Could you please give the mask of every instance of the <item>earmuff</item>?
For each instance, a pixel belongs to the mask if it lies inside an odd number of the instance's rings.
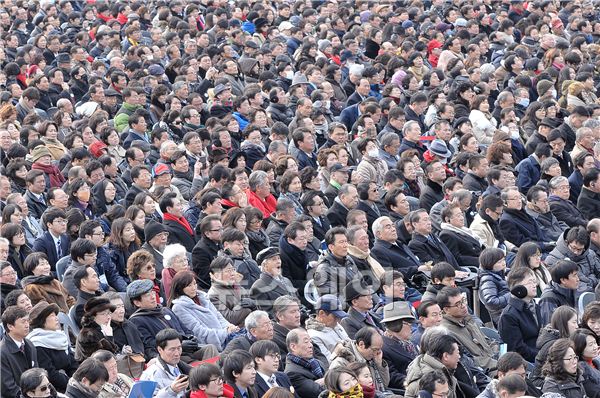
[[[279,101],[277,90],[275,89],[276,90],[271,90],[271,92],[269,94],[269,101],[272,103],[278,103]]]

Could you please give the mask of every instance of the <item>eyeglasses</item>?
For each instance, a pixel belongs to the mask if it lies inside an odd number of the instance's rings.
[[[465,307],[467,303],[467,299],[465,298],[463,298],[463,299],[452,305],[445,306],[449,308],[453,307],[460,308],[461,308]]]
[[[563,358],[564,361],[574,361],[572,360],[578,361],[579,359],[579,357],[575,355],[567,358]]]
[[[54,223],[63,224],[67,224],[67,220],[61,219],[56,219],[52,222]]]
[[[218,384],[222,384],[223,382],[224,381],[222,377],[218,377],[216,378],[212,378],[208,381],[211,382],[216,382]]]
[[[281,357],[280,353],[270,353],[265,356],[267,356],[271,357],[275,359],[278,359],[278,361]]]

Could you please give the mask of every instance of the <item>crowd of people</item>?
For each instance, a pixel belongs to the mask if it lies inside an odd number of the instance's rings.
[[[189,0],[108,1],[104,0],[0,0],[0,296],[2,327],[0,397],[127,397],[140,381],[155,382],[154,397],[229,398],[425,398],[600,397],[600,177],[600,14],[597,0],[406,0],[388,1],[348,0]]]

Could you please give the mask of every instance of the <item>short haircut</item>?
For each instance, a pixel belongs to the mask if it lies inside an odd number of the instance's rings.
[[[72,243],[70,249],[70,254],[72,259],[76,261],[83,259],[86,254],[92,254],[97,252],[97,248],[95,244],[91,240],[83,238],[79,238]]]
[[[285,296],[281,296],[274,300],[273,305],[273,313],[275,320],[278,320],[281,313],[287,310],[290,305],[295,304],[300,305],[299,300],[294,297],[287,295],[283,295]]]
[[[17,320],[23,318],[28,318],[29,314],[23,309],[19,307],[15,306],[8,306],[4,311],[1,318],[3,326],[6,332],[8,332],[8,325],[14,326]],[[25,293],[21,290],[22,294]]]
[[[173,192],[164,195],[161,199],[159,203],[159,205],[161,212],[166,213],[167,213],[170,206],[172,209],[175,205],[175,199],[177,199],[177,194]]]
[[[370,348],[374,335],[379,335],[379,332],[374,328],[369,326],[365,326],[356,332],[355,337],[355,341],[357,345],[362,341],[365,347],[366,348]]]
[[[447,384],[448,382],[447,378],[441,370],[435,369],[435,370],[428,372],[423,375],[419,381],[419,390],[424,390],[432,394],[434,393],[436,388],[436,384]]]
[[[570,244],[568,243],[576,242],[581,244],[587,247],[590,241],[590,237],[585,227],[581,226],[575,226],[567,231],[565,238],[565,243]]]
[[[172,340],[177,340],[182,341],[182,337],[177,330],[171,328],[167,328],[160,331],[156,334],[156,347],[163,349],[167,346],[168,342]]]
[[[452,265],[446,262],[439,262],[432,267],[431,272],[431,280],[437,280],[441,281],[445,278],[452,277],[456,277],[456,271]]]
[[[67,214],[62,210],[58,208],[53,208],[51,207],[45,211],[42,217],[42,222],[44,226],[48,226],[46,225],[50,223],[50,224],[54,222],[54,220],[61,218],[66,220],[67,218]]]
[[[527,392],[527,385],[524,379],[519,375],[515,374],[511,374],[504,377],[499,381],[497,385],[497,390],[499,394],[501,391],[505,391],[510,394],[514,394],[523,393]]]
[[[433,306],[438,305],[436,301],[430,300],[426,301],[421,301],[417,309],[417,313],[418,317],[424,317],[424,318],[428,317],[428,310]]]
[[[189,380],[190,388],[194,391],[199,390],[200,385],[207,386],[210,382],[213,377],[221,377],[222,373],[220,368],[217,365],[209,363],[203,363],[197,367],[193,367],[189,374]]]
[[[242,373],[243,369],[248,365],[254,363],[254,358],[249,352],[239,349],[234,350],[226,356],[223,362],[223,371],[224,377],[227,382],[232,385],[235,383],[236,377],[234,373],[238,374]]]
[[[427,354],[437,359],[441,359],[443,356],[443,354],[453,354],[458,347],[454,347],[456,345],[458,346],[458,342],[454,336],[450,335],[443,336],[436,336],[432,338],[429,342],[427,350]]]
[[[89,274],[88,275],[88,270],[93,268],[89,266],[84,266],[86,267],[81,267],[74,272],[73,277],[73,282],[76,288],[79,290],[81,289],[81,282],[82,280],[87,278]]]
[[[599,174],[600,176],[600,169],[594,167],[586,172],[585,173],[583,177],[583,185],[586,187],[590,187],[592,182],[596,182],[598,179]]]
[[[523,358],[519,353],[510,351],[501,356],[498,360],[497,365],[497,370],[505,374],[511,370],[515,370],[522,366],[526,367],[525,362]]]
[[[263,358],[270,354],[279,354],[280,352],[278,345],[274,341],[268,340],[261,340],[254,342],[250,348],[249,352],[253,358]]]
[[[535,273],[530,268],[524,267],[515,268],[511,269],[507,276],[507,283],[509,288],[511,289],[516,286],[522,284],[526,277],[530,276],[535,277]]]
[[[481,253],[479,257],[479,261],[480,267],[484,270],[492,270],[494,265],[505,257],[503,250],[496,248],[485,248]]]
[[[331,245],[335,243],[336,236],[341,235],[342,235],[347,238],[347,233],[346,228],[340,226],[329,229],[326,233],[325,236],[325,242],[327,245]]]
[[[439,305],[442,309],[450,305],[450,298],[462,295],[460,288],[454,287],[450,287],[446,286],[437,293],[436,300]]]
[[[200,228],[202,235],[210,231],[211,225],[213,221],[221,221],[220,216],[215,214],[210,214],[212,215],[205,216],[200,223]]]
[[[91,385],[98,381],[102,381],[107,382],[109,378],[109,374],[108,371],[102,362],[94,358],[87,358],[81,363],[73,375],[73,379],[79,382],[81,382],[85,377]]]
[[[222,243],[226,242],[245,241],[246,237],[246,235],[241,231],[235,228],[228,228],[223,231],[221,238]]]
[[[269,319],[269,315],[267,312],[259,310],[255,310],[248,315],[244,321],[244,326],[248,331],[257,327],[258,327],[258,321],[263,318],[265,318]]]
[[[575,262],[568,260],[559,260],[550,271],[552,279],[555,283],[560,284],[562,279],[568,279],[570,274],[579,270],[578,266]]]

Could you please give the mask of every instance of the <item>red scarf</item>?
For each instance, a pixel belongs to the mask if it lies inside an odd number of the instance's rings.
[[[176,217],[175,215],[168,213],[164,213],[163,215],[163,219],[166,220],[176,221],[177,222],[181,225],[188,231],[190,235],[194,235],[194,233],[188,221],[188,220],[183,217]]]
[[[56,166],[52,165],[45,166],[38,163],[32,163],[32,169],[36,169],[42,171],[48,176],[50,184],[50,188],[56,187],[61,188],[65,182],[65,178],[64,177]]]
[[[231,208],[239,208],[239,205],[227,199],[221,199],[221,204],[224,206]]]
[[[227,398],[234,398],[234,388],[227,384],[223,384],[223,393],[222,397]],[[190,395],[190,398],[207,398],[207,396],[205,392],[201,390],[196,390],[198,391],[192,391]]]

